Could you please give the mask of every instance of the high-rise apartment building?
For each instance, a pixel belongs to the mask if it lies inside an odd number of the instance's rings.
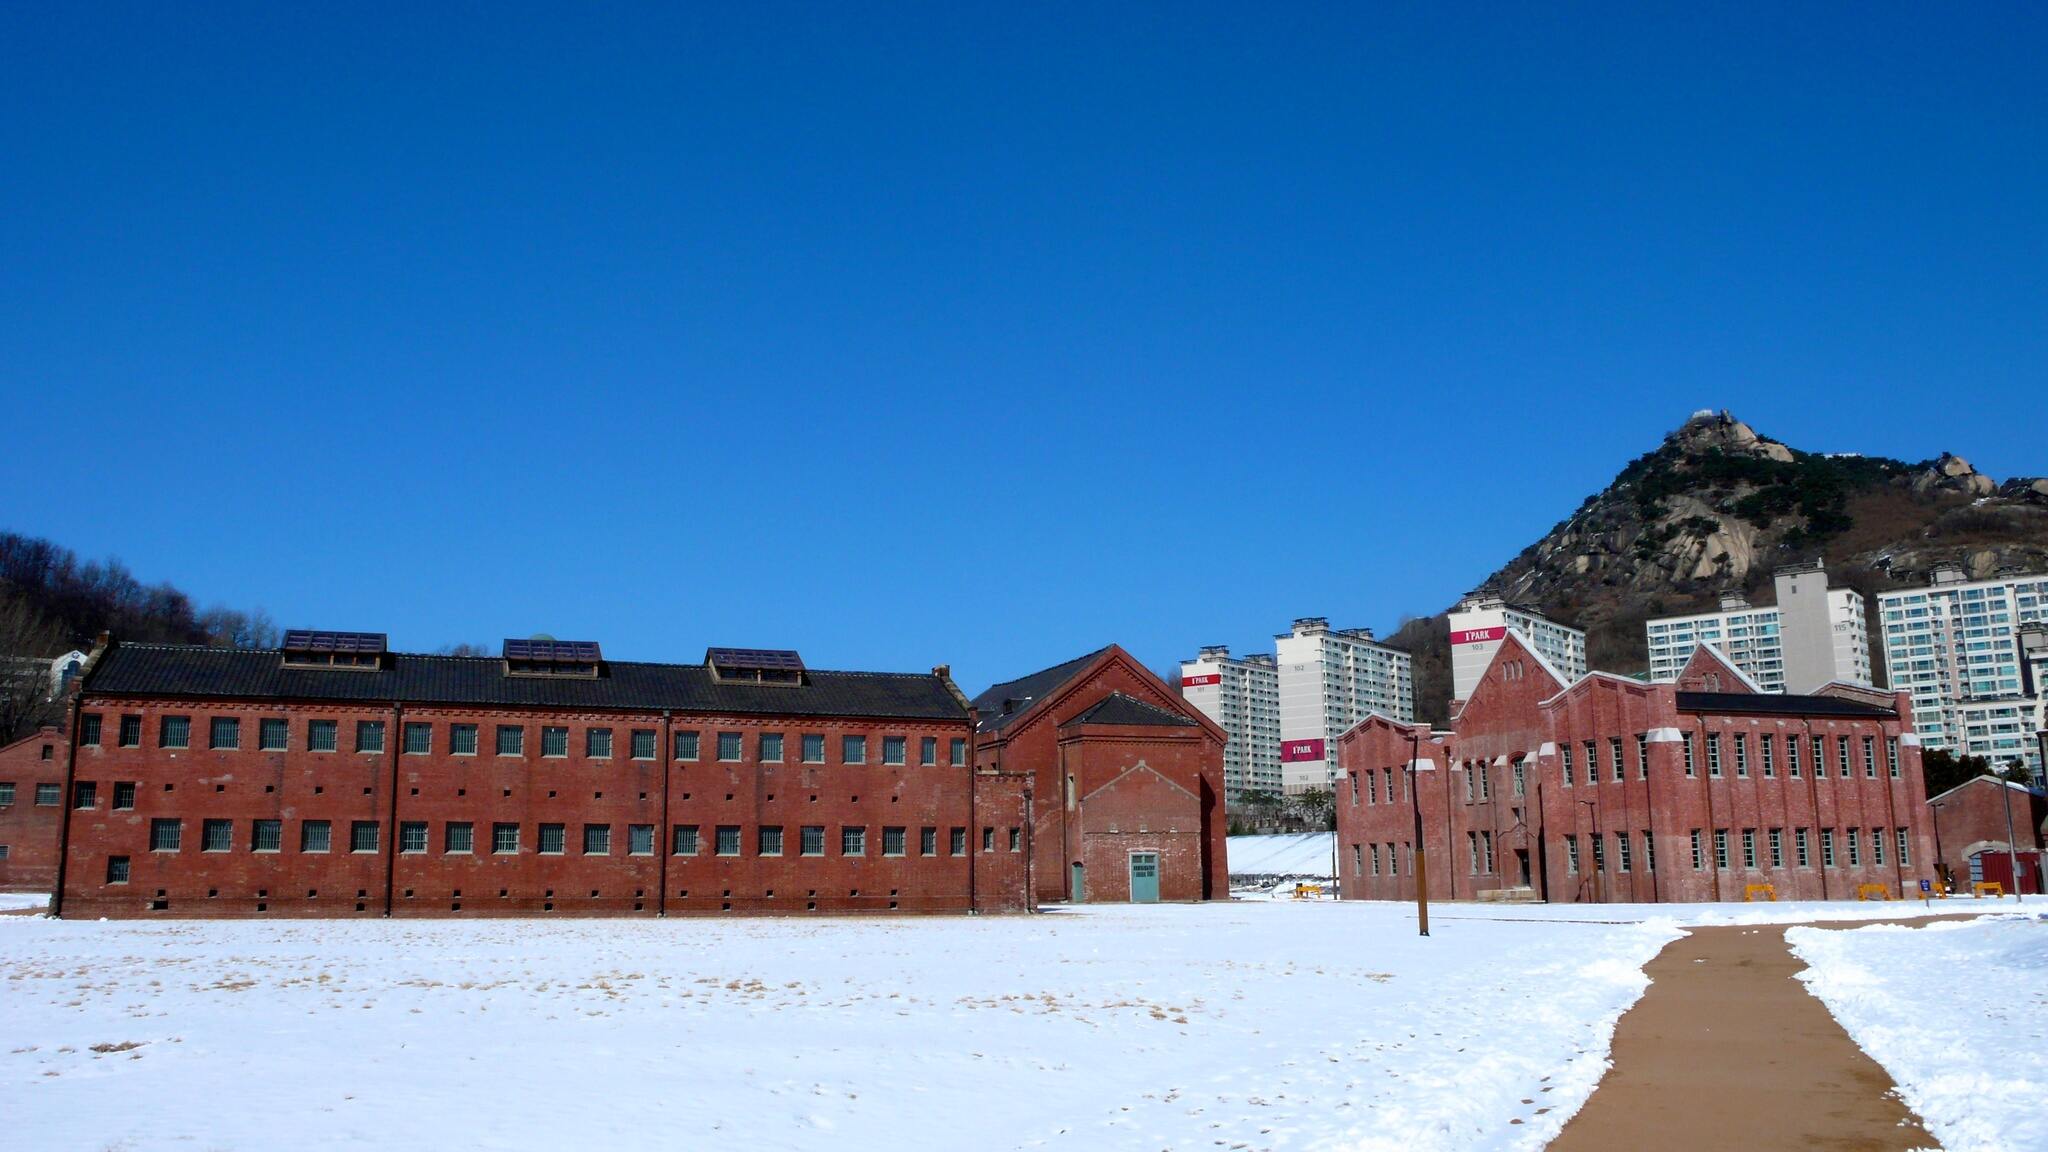
[[[1989,580],[1970,581],[1958,565],[1938,565],[1928,587],[1880,593],[1879,610],[1891,686],[1912,693],[1915,727],[1927,748],[1987,757],[1998,767],[2019,758],[2040,781],[2043,771],[2043,755],[2037,733],[2044,689],[2021,650],[2022,625],[2048,621],[2048,573],[2006,573]]]
[[[1288,795],[1334,785],[1336,739],[1370,712],[1403,722],[1411,722],[1414,714],[1412,660],[1408,652],[1378,642],[1370,629],[1332,629],[1325,618],[1295,619],[1291,631],[1276,637],[1276,651],[1282,784]]]
[[[1187,702],[1226,730],[1230,737],[1224,751],[1224,775],[1227,804],[1235,804],[1243,792],[1250,790],[1279,794],[1282,790],[1278,682],[1275,657],[1266,653],[1233,658],[1225,645],[1202,647],[1196,658],[1182,662],[1180,669],[1182,692]]]
[[[1528,646],[1544,657],[1571,684],[1587,672],[1586,635],[1582,630],[1551,620],[1526,607],[1510,604],[1488,588],[1469,593],[1448,615],[1452,660],[1454,700],[1468,699],[1510,628],[1518,632]]]
[[[1783,567],[1775,574],[1776,605],[1755,607],[1739,593],[1723,593],[1717,612],[1651,619],[1646,624],[1651,681],[1674,681],[1698,645],[1711,644],[1767,692],[1811,693],[1831,681],[1867,685],[1873,683],[1864,598],[1852,589],[1828,587],[1826,573],[1819,563]]]

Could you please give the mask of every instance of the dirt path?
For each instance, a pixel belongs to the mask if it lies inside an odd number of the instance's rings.
[[[1804,968],[1784,943],[1785,926],[1696,928],[1664,949],[1644,970],[1654,982],[1639,1002],[1620,1019],[1613,1044],[1613,1068],[1550,1147],[1555,1152],[1602,1152],[1656,1148],[1772,1150],[1781,1149],[1892,1150],[1940,1147],[1895,1095],[1891,1077],[1856,1045],[1794,975]]]

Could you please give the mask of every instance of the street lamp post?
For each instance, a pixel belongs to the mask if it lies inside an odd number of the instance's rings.
[[[1599,823],[1597,801],[1582,800],[1577,803],[1592,809],[1591,815],[1594,833],[1593,840],[1593,850],[1590,855],[1594,880],[1595,903],[1604,902],[1602,873],[1604,852]]]
[[[1425,937],[1429,936],[1427,895],[1426,851],[1424,847],[1419,795],[1416,778],[1419,762],[1419,732],[1411,732],[1411,756],[1408,767],[1409,795],[1414,823],[1413,870],[1416,877],[1419,935]]]
[[[2009,875],[2012,881],[2016,903],[2023,903],[2023,883],[2021,878],[2017,856],[2017,846],[2014,833],[2011,809],[2011,801],[2012,787],[2010,782],[2001,778],[1999,782],[2003,795],[2008,838]],[[2019,766],[2022,762],[2016,759],[2011,762],[2013,767]]]

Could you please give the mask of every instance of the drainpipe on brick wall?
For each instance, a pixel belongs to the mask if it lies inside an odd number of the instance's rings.
[[[1077,897],[1072,888],[1072,861],[1078,850],[1078,845],[1074,844],[1068,816],[1079,803],[1078,789],[1069,773],[1066,745],[1062,742],[1056,744],[1058,767],[1060,838],[1062,857],[1062,890],[1068,903],[1073,903]]]
[[[672,710],[663,709],[656,759],[661,775],[661,822],[657,832],[656,850],[658,859],[657,869],[659,889],[657,903],[657,916],[665,917],[667,909],[668,874],[669,862],[674,846],[670,809],[670,783],[673,767],[672,728]],[[659,840],[665,836],[669,838],[668,847],[662,847]]]
[[[1025,889],[1028,899],[1026,909],[1027,914],[1036,912],[1035,888],[1035,829],[1034,816],[1035,787],[1032,783],[1027,782],[1024,789],[1024,829],[1023,834]]]
[[[75,764],[82,693],[82,683],[74,688],[68,712],[69,716],[63,790],[60,798],[63,806],[61,813],[56,876],[49,907],[51,916],[61,916],[63,897],[67,877],[69,844],[72,813],[74,808]]]
[[[1445,753],[1444,779],[1446,842],[1443,852],[1445,864],[1444,870],[1449,888],[1449,900],[1455,901],[1456,897],[1455,869],[1450,867],[1449,863],[1453,849],[1454,834],[1451,785],[1452,765],[1450,750],[1446,746]]]
[[[399,750],[403,737],[402,705],[395,701],[392,704],[392,721],[385,739],[385,754],[389,763],[389,783],[388,818],[383,848],[385,874],[384,895],[384,915],[387,919],[392,915],[395,878],[395,858],[399,836],[398,801]]]
[[[977,865],[978,849],[977,805],[978,783],[982,773],[975,763],[975,751],[970,744],[969,765],[969,775],[967,843],[965,847],[968,859],[968,913],[975,916],[979,912],[978,873]],[[998,753],[993,763],[994,768],[999,769],[1000,759]],[[972,729],[970,725],[970,741],[972,736]]]
[[[1539,826],[1536,838],[1536,873],[1539,884],[1539,894],[1542,901],[1548,904],[1547,815],[1544,811],[1540,772],[1535,784],[1535,808]]]

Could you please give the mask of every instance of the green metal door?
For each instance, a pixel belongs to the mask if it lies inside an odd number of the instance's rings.
[[[1083,863],[1075,862],[1071,864],[1071,900],[1076,903],[1085,902],[1085,879]]]
[[[1135,903],[1156,903],[1159,898],[1158,857],[1157,853],[1131,853],[1130,858],[1130,900]]]

